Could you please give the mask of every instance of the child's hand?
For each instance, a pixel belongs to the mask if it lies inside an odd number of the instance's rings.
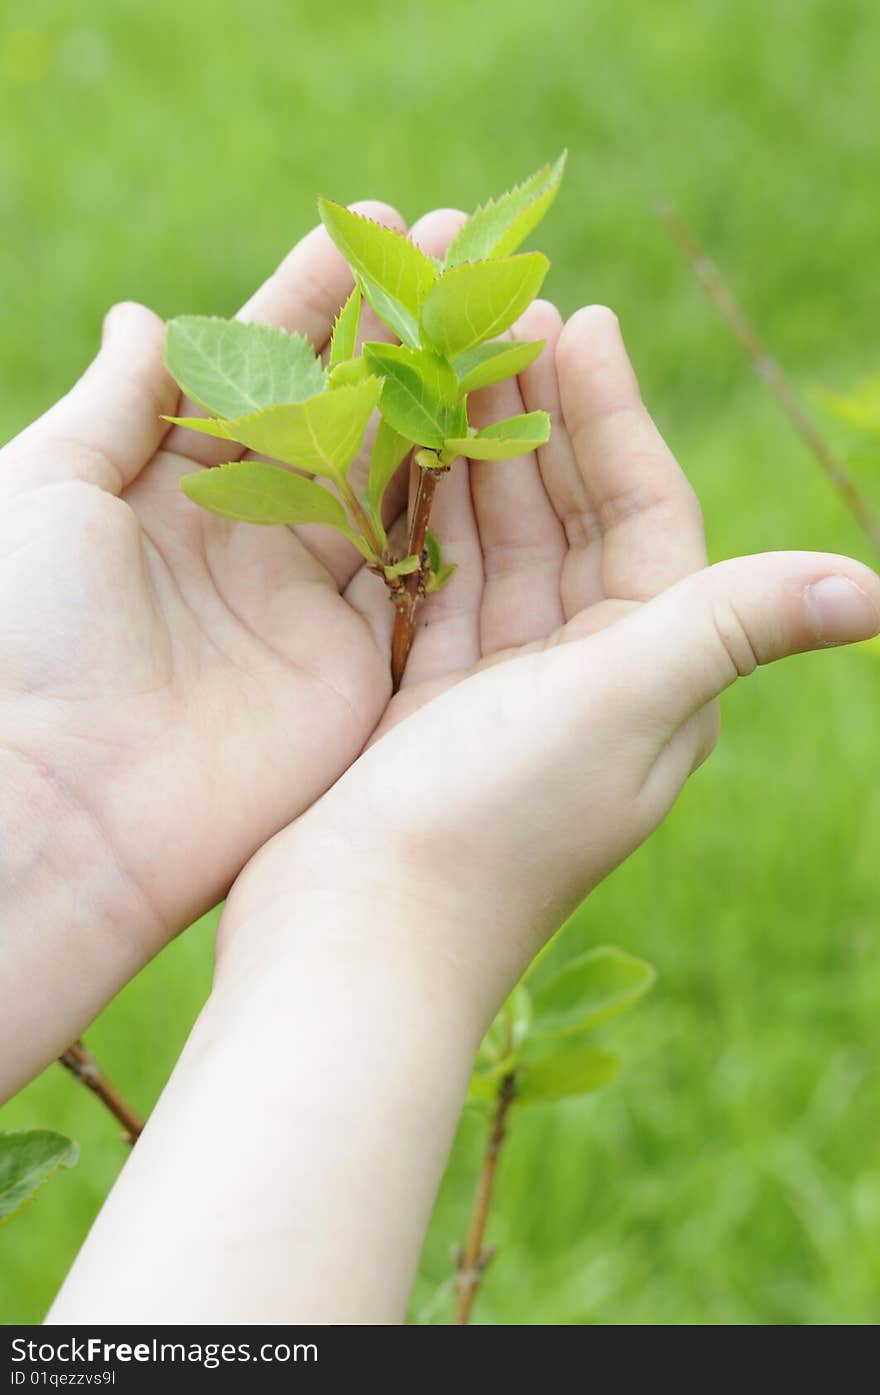
[[[180,412],[176,389],[161,365],[164,325],[144,307],[123,304],[110,312],[100,354],[73,391],[0,453],[0,827],[6,889],[0,910],[9,1000],[0,1013],[0,1099],[66,1046],[117,989],[174,934],[222,897],[237,872],[264,840],[309,806],[357,756],[384,710],[389,693],[388,656],[347,590],[359,559],[327,544],[327,530],[262,529],[225,522],[198,509],[179,492],[177,480],[197,463],[219,462],[235,450],[189,432],[167,432],[159,414]],[[345,263],[320,227],[301,243],[241,313],[303,331],[320,348],[352,283]],[[394,211],[371,203],[363,211],[401,227]]]
[[[426,602],[401,693],[389,705],[374,745],[312,810],[259,854],[234,888],[224,919],[220,946],[271,902],[273,922],[283,924],[278,905],[325,904],[363,887],[397,937],[408,924],[428,960],[455,962],[490,1016],[541,945],[591,888],[651,833],[716,740],[715,697],[738,676],[783,655],[866,637],[880,629],[880,580],[859,562],[822,554],[784,553],[738,559],[705,569],[701,520],[694,494],[646,414],[613,315],[600,307],[581,310],[562,331],[553,307],[538,303],[516,333],[547,336],[552,345],[517,387],[498,388],[485,403],[486,414],[507,415],[543,404],[554,410],[553,438],[537,457],[455,469],[438,489],[437,530],[460,570],[446,590]],[[382,943],[382,916],[347,917],[348,934]]]
[[[738,675],[784,654],[868,635],[880,627],[880,581],[866,568],[842,558],[799,553],[747,558],[704,570],[700,518],[692,493],[645,415],[613,318],[605,310],[581,311],[521,384],[527,406],[557,402],[554,437],[540,459],[456,469],[438,490],[438,530],[461,569],[451,586],[425,605],[406,684],[385,715],[381,736],[324,798],[255,857],[234,888],[222,921],[217,982],[171,1081],[49,1318],[55,1322],[399,1322],[481,1034],[528,961],[583,895],[648,835],[715,738],[714,697]],[[555,312],[538,306],[523,333],[558,334]],[[365,577],[360,604],[374,605],[377,632],[391,620]],[[485,410],[516,412],[515,389],[507,388]]]

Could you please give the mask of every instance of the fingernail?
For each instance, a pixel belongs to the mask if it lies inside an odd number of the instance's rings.
[[[824,645],[843,644],[870,638],[880,632],[880,612],[874,602],[856,583],[841,575],[830,575],[807,588],[804,595],[808,615],[818,640]]]

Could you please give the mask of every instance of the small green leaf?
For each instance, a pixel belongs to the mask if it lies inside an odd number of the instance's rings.
[[[619,1071],[620,1059],[617,1055],[591,1045],[568,1045],[531,1063],[522,1064],[517,1070],[515,1104],[526,1105],[553,1102],[597,1091],[614,1080]]]
[[[433,594],[443,589],[452,578],[458,568],[456,563],[443,564],[439,569],[430,572],[425,582],[425,594]]]
[[[177,424],[207,434],[239,442],[250,449],[299,468],[339,480],[357,453],[371,414],[378,402],[383,386],[378,378],[367,377],[362,383],[326,391],[302,403],[279,405],[227,421],[197,418],[165,418]]]
[[[880,435],[880,377],[861,379],[849,393],[837,393],[821,389],[814,390],[815,398],[828,414],[850,427],[870,435]]]
[[[420,565],[420,559],[416,554],[412,554],[391,565],[385,565],[383,569],[385,577],[389,579],[410,575],[417,571]]]
[[[266,325],[202,316],[183,316],[169,321],[165,345],[165,363],[174,378],[191,399],[215,415],[233,418],[279,403],[303,401],[322,391],[326,382],[325,372],[311,345],[302,336]]]
[[[567,156],[565,150],[553,165],[548,164],[510,191],[478,208],[452,241],[447,252],[445,266],[450,267],[491,257],[509,256],[519,246],[545,216],[555,197],[563,177]]]
[[[319,215],[330,236],[360,280],[363,292],[374,310],[405,342],[418,345],[417,325],[423,299],[438,275],[433,261],[403,235],[354,213],[342,206],[326,199],[318,199]]]
[[[428,556],[431,571],[436,572],[440,570],[443,565],[442,547],[439,538],[431,529],[426,529],[425,545]]]
[[[457,404],[458,384],[451,367],[439,357],[429,351],[375,343],[364,346],[364,354],[370,371],[384,379],[381,402],[381,415],[395,431],[418,444],[439,449],[443,445],[447,435],[466,424],[463,408]]]
[[[192,501],[222,517],[266,526],[318,523],[349,532],[347,516],[337,498],[325,488],[310,480],[279,467],[256,461],[239,461],[187,475],[180,480],[180,488]]]
[[[599,947],[568,962],[534,994],[534,1034],[542,1036],[561,1036],[590,1031],[631,1007],[649,991],[657,976],[651,964],[616,947]]]
[[[57,1133],[46,1130],[0,1133],[0,1224],[8,1220],[27,1203],[57,1169],[73,1167],[77,1162],[79,1151],[77,1144]]]
[[[366,502],[371,518],[377,529],[384,545],[387,541],[381,515],[381,508],[386,489],[410,448],[411,442],[404,436],[395,431],[385,419],[381,419],[377,431],[372,450],[368,477]]]
[[[493,1069],[501,1063],[507,1070],[515,1060],[528,1035],[532,1019],[532,1000],[528,990],[521,982],[515,988],[494,1019],[484,1037],[477,1054],[477,1070],[482,1066]]]
[[[453,576],[457,568],[457,563],[448,564],[444,562],[440,540],[432,530],[427,529],[425,544],[429,562],[429,571],[425,583],[426,594],[436,593],[444,587]]]
[[[517,375],[537,359],[545,346],[545,340],[526,342],[493,341],[474,347],[456,359],[452,365],[459,382],[459,393],[463,395]]]
[[[338,364],[329,372],[329,384],[331,388],[355,385],[363,381],[370,373],[363,357],[357,357]]]
[[[360,287],[356,285],[340,310],[334,325],[330,342],[329,366],[331,370],[354,357],[356,348],[357,333],[360,319],[362,297]]]
[[[496,261],[464,264],[445,272],[427,294],[422,308],[420,324],[425,338],[441,355],[453,360],[481,342],[496,337],[513,324],[539,292],[549,266],[548,259],[539,253],[531,253]]]
[[[526,414],[495,423],[467,437],[447,439],[444,451],[449,454],[463,455],[473,460],[490,460],[499,461],[523,455],[546,443],[550,433],[550,420],[547,413],[539,411]]]

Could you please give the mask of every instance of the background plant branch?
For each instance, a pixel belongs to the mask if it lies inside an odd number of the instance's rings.
[[[486,1268],[495,1251],[485,1248],[484,1241],[493,1200],[500,1156],[508,1131],[508,1118],[510,1109],[516,1097],[515,1072],[508,1072],[500,1081],[486,1150],[476,1189],[466,1243],[458,1262],[454,1325],[468,1325],[472,1310]]]
[[[144,1123],[113,1084],[104,1074],[98,1062],[82,1041],[78,1039],[59,1057],[59,1063],[74,1075],[78,1081],[94,1094],[124,1129],[126,1141],[133,1146],[143,1130]]]
[[[674,208],[666,200],[657,203],[657,213],[734,336],[749,358],[758,376],[766,383],[786,417],[812,453],[875,550],[880,554],[880,522],[849,473],[801,402],[779,362],[771,355],[714,264]]]

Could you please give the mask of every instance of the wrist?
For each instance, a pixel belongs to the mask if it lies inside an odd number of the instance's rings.
[[[50,1320],[237,1322],[401,1322],[433,1202],[463,1103],[484,1019],[459,965],[423,952],[416,922],[403,925],[385,902],[379,926],[375,907],[337,885],[333,893],[232,897],[223,929],[214,988],[136,1152],[83,1252]],[[167,1271],[169,1247],[181,1261]]]
[[[435,903],[428,907],[396,879],[385,863],[355,885],[341,878],[320,888],[300,884],[257,901],[240,899],[236,886],[219,922],[213,996],[224,1011],[233,1013],[268,981],[283,983],[311,978],[318,982],[363,989],[380,1009],[396,1015],[402,1001],[412,1002],[431,1018],[444,1041],[466,1043],[468,1053],[476,1050],[484,1029],[495,1013],[494,993],[489,997],[469,961],[458,954]]]
[[[459,1029],[477,1046],[481,1036],[541,944],[515,907],[481,894],[477,878],[450,876],[410,855],[407,847],[392,839],[383,847],[320,835],[307,816],[264,847],[243,872],[230,893],[220,924],[217,942],[217,983],[248,985],[282,965],[292,974],[303,961],[359,963],[363,973],[386,980],[389,988],[444,1000],[454,1010]]]

